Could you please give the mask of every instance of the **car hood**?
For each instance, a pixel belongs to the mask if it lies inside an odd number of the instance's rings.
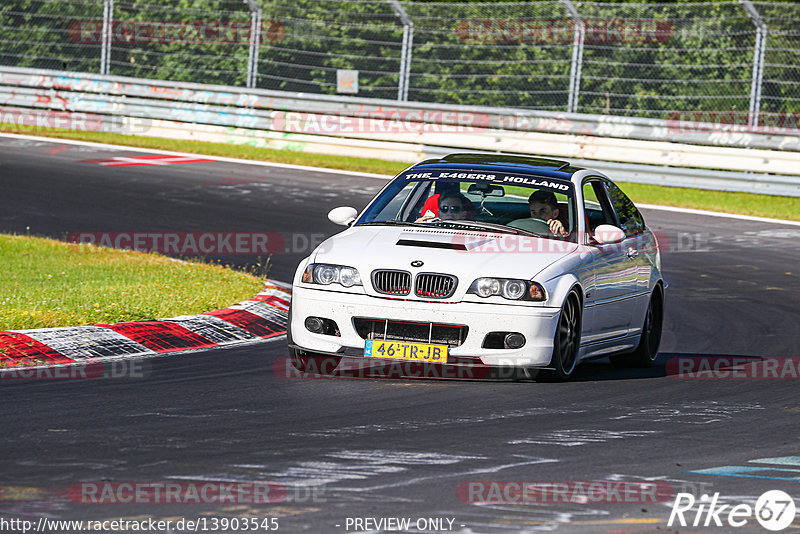
[[[315,263],[325,263],[355,267],[359,271],[368,293],[372,293],[368,279],[375,269],[392,269],[412,272],[431,272],[455,275],[459,280],[455,297],[462,296],[475,278],[486,276],[507,278],[532,279],[545,268],[576,250],[577,244],[550,239],[480,231],[466,231],[436,228],[424,228],[389,226],[356,226],[328,239],[317,248],[311,260]],[[412,266],[412,262],[423,262],[419,267]]]

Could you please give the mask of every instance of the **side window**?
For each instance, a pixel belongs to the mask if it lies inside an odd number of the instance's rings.
[[[642,216],[631,200],[627,197],[617,185],[609,182],[604,182],[610,200],[618,217],[620,228],[625,232],[626,236],[631,236],[639,234],[644,231],[645,227],[644,221]]]
[[[392,184],[391,189],[385,190],[379,198],[367,211],[362,222],[383,221],[399,219],[404,220],[414,220],[419,215],[415,215],[414,208],[418,211],[421,207],[426,193],[425,185],[414,181]]]
[[[599,180],[590,180],[583,183],[583,195],[584,209],[587,219],[589,233],[593,234],[598,225],[604,224],[617,225],[610,207],[607,202],[602,184]]]

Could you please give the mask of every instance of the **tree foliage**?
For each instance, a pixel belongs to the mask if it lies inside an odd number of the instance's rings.
[[[738,1],[664,1],[657,4],[628,0],[615,2],[574,2],[585,28],[578,102],[580,112],[667,117],[679,111],[748,111],[757,34],[756,25]],[[576,23],[561,2],[551,0],[532,2],[472,2],[441,0],[433,2],[405,1],[401,4],[414,24],[408,98],[415,101],[513,107],[564,111],[567,107],[575,47]],[[361,96],[391,99],[397,98],[404,26],[389,2],[378,0],[256,0],[263,13],[257,87],[308,93],[335,94],[337,69],[358,69]],[[243,86],[247,79],[251,13],[247,4],[237,0],[177,0],[167,5],[155,0],[116,0],[110,60],[111,75]],[[86,72],[100,71],[103,0],[5,0],[0,7],[0,62],[6,65]],[[756,6],[768,28],[763,77],[762,110],[773,112],[797,111],[800,104],[799,30],[800,6],[794,2],[756,2]]]

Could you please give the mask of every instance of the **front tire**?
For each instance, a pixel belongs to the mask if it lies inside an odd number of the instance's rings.
[[[663,294],[659,285],[652,295],[646,313],[638,346],[633,352],[609,357],[613,365],[620,367],[631,367],[646,368],[652,366],[657,356],[661,338],[663,322]]]
[[[295,368],[304,373],[322,375],[333,375],[340,362],[341,357],[311,354],[295,349],[289,349],[291,363]]]
[[[290,361],[295,368],[304,373],[327,375],[333,374],[339,363],[342,357],[320,355],[316,355],[297,348],[292,348],[293,340],[291,331],[292,317],[292,310],[290,305],[286,332],[287,338],[287,348]]]
[[[566,298],[561,310],[554,338],[554,348],[551,363],[552,370],[543,371],[542,375],[546,380],[555,381],[567,381],[572,377],[577,366],[580,343],[582,322],[582,310],[580,300],[576,292],[572,290]]]

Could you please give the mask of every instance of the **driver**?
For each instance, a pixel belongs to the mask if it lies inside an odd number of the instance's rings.
[[[546,221],[550,230],[554,235],[567,236],[568,234],[565,228],[564,223],[559,217],[560,213],[557,200],[553,192],[544,190],[538,190],[531,194],[528,200],[530,213],[532,218],[537,218]]]

